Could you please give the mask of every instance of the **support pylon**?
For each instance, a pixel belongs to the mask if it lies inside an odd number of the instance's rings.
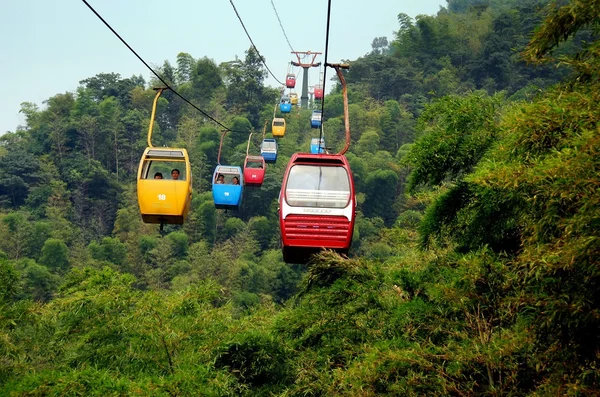
[[[290,52],[296,55],[298,62],[291,61],[291,65],[298,66],[303,68],[303,79],[302,86],[301,99],[300,103],[301,109],[308,109],[308,69],[311,67],[319,67],[322,63],[313,63],[318,55],[323,54],[320,52],[315,52],[307,51],[305,52],[297,51]],[[312,59],[310,63],[302,63],[301,60],[300,55],[312,55]]]

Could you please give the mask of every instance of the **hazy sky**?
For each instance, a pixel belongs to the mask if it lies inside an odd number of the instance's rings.
[[[56,94],[75,90],[82,80],[100,73],[118,72],[123,78],[141,74],[148,81],[151,73],[105,26],[81,0],[0,0],[0,68],[3,78],[3,92],[0,98],[0,134],[14,130],[25,121],[19,111],[21,102],[35,102],[43,109],[43,101]],[[178,52],[187,52],[195,58],[208,57],[218,63],[244,57],[250,43],[237,18],[229,0],[87,0],[113,27],[151,66],[159,66],[167,59],[175,66]],[[328,61],[334,63],[346,59],[353,60],[369,52],[374,37],[386,36],[390,41],[398,27],[397,16],[401,12],[413,16],[424,14],[433,15],[446,4],[446,0],[345,0],[332,0]],[[283,82],[290,61],[295,60],[284,37],[270,0],[232,0],[255,44],[271,70]],[[273,1],[292,47],[297,51],[324,52],[327,11],[327,0]],[[319,77],[319,68],[313,68],[309,79],[311,86]],[[269,76],[266,84],[276,86],[275,80]],[[330,69],[327,73],[327,81],[334,72]],[[324,54],[315,61],[324,61]]]

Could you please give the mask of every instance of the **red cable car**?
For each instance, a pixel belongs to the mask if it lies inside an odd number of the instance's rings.
[[[246,156],[243,169],[244,181],[245,185],[256,186],[260,187],[264,181],[265,171],[265,161],[263,156]]]
[[[295,74],[291,73],[288,73],[286,77],[286,87],[289,88],[295,88],[296,80]]]
[[[349,164],[345,156],[341,154],[318,154],[296,153],[291,158],[285,172],[279,199],[280,207],[279,215],[284,261],[288,263],[306,263],[313,254],[323,249],[332,249],[346,255],[351,245],[355,220],[356,199],[353,179]]]
[[[322,100],[324,95],[323,86],[321,85],[316,85],[314,88],[314,99],[317,100]]]

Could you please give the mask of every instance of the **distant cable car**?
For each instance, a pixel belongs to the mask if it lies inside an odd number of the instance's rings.
[[[313,154],[318,154],[325,153],[325,141],[323,137],[321,138],[313,138],[311,139],[310,148],[310,153]]]
[[[266,163],[275,163],[277,159],[278,149],[277,141],[272,138],[265,138],[261,144],[260,151],[261,149],[261,155],[265,160]]]
[[[273,136],[282,137],[285,135],[286,123],[284,118],[274,118],[272,124],[272,134]]]
[[[317,110],[313,110],[311,118],[311,128],[319,128],[321,127],[321,123],[322,117],[321,111]]]
[[[212,185],[212,191],[215,207],[219,209],[237,209],[241,203],[242,200],[243,186],[244,181],[241,167],[228,165],[217,165],[213,174]]]
[[[292,106],[290,98],[288,95],[283,95],[280,102],[280,111],[283,113],[290,113],[292,108]]]
[[[353,179],[348,161],[344,155],[314,154],[296,153],[291,157],[285,172],[279,199],[280,206],[279,217],[284,259],[287,263],[306,263],[312,254],[323,249],[332,249],[346,255],[351,245],[355,219],[356,199]]]
[[[296,83],[296,79],[295,74],[291,73],[288,73],[286,77],[286,87],[289,88],[294,88]]]
[[[319,84],[320,85],[315,85],[314,90],[314,99],[317,100],[322,100],[324,94],[323,85]]]
[[[256,186],[261,186],[264,180],[266,166],[264,157],[260,156],[246,156],[243,169],[244,181],[245,185]]]
[[[192,193],[191,168],[188,155],[186,149],[172,148],[163,148],[147,147],[144,152],[139,165],[137,180],[137,196],[142,218],[145,223],[168,224],[183,224],[190,208]]]
[[[293,92],[291,93],[290,94],[290,100],[292,105],[297,105],[298,103],[298,97],[297,93]]]
[[[148,145],[141,158],[138,169],[137,178],[137,196],[142,220],[146,223],[160,224],[160,228],[162,232],[164,224],[183,224],[190,209],[192,194],[192,180],[190,160],[187,151],[182,148],[157,148],[152,145],[152,133],[157,102],[164,88],[158,88],[153,104],[147,139]]]

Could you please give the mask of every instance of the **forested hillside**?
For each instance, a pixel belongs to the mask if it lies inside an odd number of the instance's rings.
[[[31,396],[127,395],[402,396],[596,396],[600,394],[600,95],[600,1],[575,0],[552,3],[542,0],[450,0],[437,15],[412,18],[400,12],[394,39],[374,38],[370,54],[348,62],[349,114],[352,143],[347,154],[357,187],[358,214],[349,259],[324,251],[307,266],[283,263],[276,203],[285,167],[292,154],[310,149],[310,110],[295,109],[286,117],[287,127],[276,164],[269,165],[263,187],[248,189],[238,211],[216,210],[211,193],[211,178],[219,151],[220,127],[167,90],[159,100],[153,137],[154,145],[187,148],[194,177],[192,209],[184,225],[167,225],[161,235],[158,225],[142,223],[135,194],[137,166],[145,146],[153,98],[159,82],[107,72],[82,80],[76,92],[57,93],[40,108],[32,103],[21,104],[27,125],[0,137],[0,395]],[[258,154],[265,124],[267,137],[280,89],[264,86],[266,72],[256,52],[249,48],[244,57],[217,65],[208,54],[178,53],[176,66],[165,61],[158,72],[180,93],[235,132],[226,135],[220,161],[242,166],[250,133],[250,154]],[[323,132],[334,153],[344,146],[343,97],[339,86],[326,96]]]

